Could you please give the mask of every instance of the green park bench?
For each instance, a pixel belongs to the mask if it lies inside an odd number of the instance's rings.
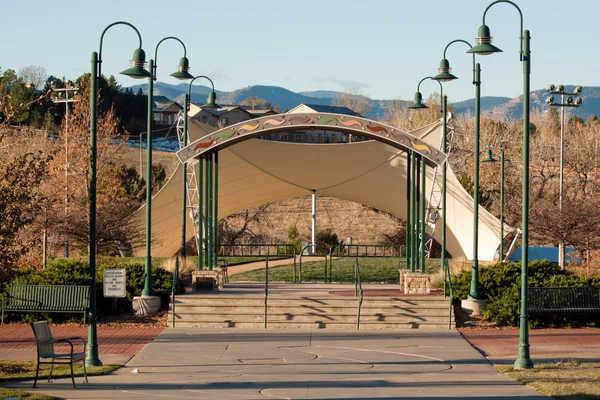
[[[23,285],[18,284],[10,286],[7,295],[2,298],[2,322],[3,324],[5,312],[33,312],[56,313],[82,313],[84,325],[89,302],[89,286],[57,285]]]
[[[532,287],[528,288],[528,311],[529,315],[555,315],[600,314],[600,286],[585,286],[581,287]]]

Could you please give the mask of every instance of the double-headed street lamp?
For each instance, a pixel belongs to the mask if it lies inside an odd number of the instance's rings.
[[[582,103],[582,99],[579,97],[582,91],[582,86],[576,86],[573,93],[568,93],[564,91],[564,86],[562,85],[555,86],[552,84],[547,87],[547,89],[551,95],[546,99],[546,103],[553,107],[561,107],[561,125],[560,148],[560,168],[559,191],[559,211],[562,221],[562,213],[563,191],[564,177],[563,173],[564,163],[564,145],[565,123],[565,107],[579,107]],[[566,270],[565,263],[565,253],[564,244],[561,238],[559,245],[559,264],[562,270]],[[557,94],[561,95],[561,103],[554,103],[554,98],[553,94]],[[572,96],[577,97],[574,101]],[[564,96],[568,96],[566,100]],[[562,231],[562,226],[560,228]]]
[[[474,137],[474,185],[473,194],[474,202],[473,209],[474,215],[473,238],[473,260],[470,293],[469,291],[469,300],[479,300],[480,296],[478,274],[478,232],[479,220],[478,215],[479,207],[478,203],[479,195],[479,161],[480,115],[480,64],[475,62],[475,56],[473,53],[473,85],[475,85],[475,124],[474,128],[475,132]],[[446,45],[437,75],[433,79],[443,82],[450,82],[459,78],[452,74],[449,62],[446,57],[446,53],[449,47],[455,43],[463,43],[472,48],[470,43],[461,39],[457,39],[452,41]],[[446,173],[447,165],[444,164],[443,169],[442,212],[442,216],[444,228],[442,242],[442,267],[443,269],[445,258],[446,232]],[[444,152],[446,152],[446,129],[444,126],[444,139],[443,143]]]
[[[91,60],[90,93],[90,165],[89,188],[89,265],[90,271],[89,294],[88,343],[85,363],[89,366],[98,366],[102,364],[98,356],[96,299],[96,249],[97,245],[96,230],[96,172],[97,150],[96,146],[97,132],[97,81],[101,74],[102,50],[103,38],[108,29],[116,25],[127,25],[135,31],[139,40],[139,46],[134,52],[130,67],[120,73],[138,79],[153,76],[150,72],[144,69],[145,64],[145,53],[142,48],[142,39],[138,30],[130,23],[119,21],[108,25],[101,34],[99,52],[93,52]]]
[[[423,158],[421,164],[422,200],[420,201],[421,215],[421,220],[420,229],[415,229],[411,227],[410,232],[408,230],[410,225],[414,225],[419,220],[418,213],[415,206],[415,190],[409,187],[410,198],[407,197],[407,219],[410,223],[407,222],[407,242],[410,237],[411,249],[407,251],[407,262],[411,261],[411,270],[414,271],[416,265],[415,261],[419,259],[421,271],[425,272],[425,199],[426,165]],[[443,86],[440,80],[433,77],[425,77],[419,83],[414,98],[413,104],[409,106],[409,109],[414,110],[429,108],[422,103],[422,95],[420,92],[420,84],[424,81],[430,79],[438,82],[440,86],[441,106],[443,117],[442,147],[444,152],[446,151],[447,123],[446,117],[447,113],[447,99],[443,92]],[[445,249],[446,241],[446,175],[446,161],[443,166],[442,199],[442,223],[443,227],[442,236],[442,261],[441,268],[444,268]],[[416,158],[414,152],[411,153],[408,159],[407,175],[411,172],[411,164],[415,166],[412,169],[414,172],[416,165]],[[410,181],[415,182],[415,173],[412,173]],[[420,248],[417,248],[419,238],[420,236]]]
[[[155,49],[155,55],[154,60],[149,59],[149,70],[152,72],[148,78],[148,98],[147,121],[147,160],[146,183],[146,247],[145,260],[144,287],[142,291],[142,296],[154,296],[154,292],[152,288],[151,248],[151,212],[152,190],[152,145],[153,123],[153,83],[156,79],[156,66],[153,61],[157,61],[157,55],[158,49],[161,43],[170,39],[178,41],[182,46],[184,51],[184,55],[181,59],[177,71],[169,75],[181,80],[193,79],[193,77],[189,72],[189,62],[186,56],[186,48],[183,42],[179,39],[175,37],[166,37],[159,41]]]
[[[208,109],[216,109],[220,107],[216,102],[216,94],[213,81],[207,76],[200,75],[192,78],[189,84],[188,92],[184,94],[184,122],[182,146],[187,146],[188,142],[188,114],[190,103],[192,85],[195,80],[201,78],[207,79],[211,84],[212,89],[209,93],[207,101],[202,107]],[[201,158],[199,161],[198,182],[198,208],[197,212],[198,224],[198,238],[197,242],[198,252],[198,269],[203,270],[203,245],[204,235],[203,222],[204,218],[202,210],[203,204],[203,198],[202,193],[203,189],[202,180],[203,169],[202,166],[203,162]],[[186,245],[187,241],[186,230],[187,192],[187,162],[184,162],[182,166],[183,170],[182,175],[182,240],[181,256],[185,259],[186,255]]]
[[[533,363],[530,357],[530,348],[528,336],[528,319],[527,294],[528,270],[528,236],[529,214],[529,149],[530,85],[530,30],[523,30],[523,17],[520,8],[510,0],[498,0],[491,3],[485,10],[483,14],[483,25],[479,28],[478,35],[476,39],[477,45],[471,48],[468,53],[487,55],[503,51],[493,45],[489,27],[485,23],[485,18],[488,11],[492,6],[498,3],[509,3],[518,10],[520,18],[520,59],[523,63],[524,82],[523,87],[523,134],[522,145],[523,149],[522,206],[522,252],[521,261],[522,267],[520,321],[520,334],[518,350],[518,357],[514,364],[515,369],[526,369],[533,368]]]

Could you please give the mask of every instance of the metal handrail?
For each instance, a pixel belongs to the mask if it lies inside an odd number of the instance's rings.
[[[358,256],[355,259],[355,298],[358,294],[357,320],[356,325],[356,329],[359,330],[360,328],[360,322],[361,308],[363,300],[363,291],[359,265]]]
[[[267,312],[268,300],[268,295],[269,275],[269,271],[268,264],[269,258],[268,253],[265,260],[265,275],[264,296],[264,328],[267,329],[267,319],[268,319],[267,315],[268,311]]]
[[[218,255],[223,256],[251,257],[268,255],[273,256],[296,256],[296,249],[294,245],[288,244],[268,243],[270,244],[222,244],[218,246]],[[285,249],[284,254],[280,254],[280,249]],[[253,250],[257,250],[259,254],[254,254]],[[230,252],[226,253],[225,249],[230,249]],[[275,249],[275,253],[270,252],[271,249]],[[266,254],[261,250],[266,248]],[[239,249],[239,253],[236,255],[236,249]],[[245,248],[249,253],[244,254]]]
[[[381,244],[357,244],[353,245],[339,244],[331,247],[329,253],[329,283],[332,282],[332,256],[341,257],[366,257],[389,258],[393,258],[402,257],[403,250],[405,249],[405,245]],[[377,254],[377,248],[383,249],[382,253]],[[359,248],[363,248],[364,252],[359,255]],[[369,249],[373,249],[373,253],[369,255]],[[388,254],[386,254],[386,250],[390,250]],[[356,249],[353,254],[352,249]],[[342,251],[346,249],[346,253]],[[337,250],[336,254],[333,253]],[[397,254],[394,252],[397,251]]]
[[[299,268],[299,281],[301,284],[302,280],[302,258],[304,253],[307,248],[315,248],[315,251],[321,251],[324,253],[325,261],[325,266],[324,273],[325,271],[324,281],[326,284],[327,280],[327,267],[328,265],[327,256],[329,252],[323,247],[315,244],[310,244],[302,248],[300,255]],[[296,283],[295,276],[295,267],[294,270],[294,283]]]
[[[178,282],[179,259],[179,256],[177,256],[175,262],[175,267],[173,276],[172,293],[172,326],[174,329],[175,325],[175,299],[176,289]]]
[[[454,293],[452,283],[451,275],[449,267],[448,259],[446,257],[445,261],[444,278],[444,296],[446,296],[446,280],[447,278],[449,289],[449,313],[448,328],[452,330],[452,312]]]
[[[296,283],[296,278],[297,264],[296,260],[297,254],[295,246],[290,244],[253,244],[239,245],[241,244],[227,245],[223,244],[219,246],[217,253],[221,256],[249,257],[266,256],[276,256],[293,257],[294,261],[293,266],[293,282]],[[267,254],[261,254],[261,248],[267,248]],[[225,248],[231,248],[231,252],[229,254],[225,254]],[[258,248],[258,254],[253,254],[253,249]],[[272,254],[269,250],[275,247],[275,254]],[[244,254],[244,248],[249,249],[249,253]],[[283,248],[285,250],[283,255],[278,252]],[[240,249],[239,253],[235,255],[235,249]],[[291,249],[291,252],[287,251]]]

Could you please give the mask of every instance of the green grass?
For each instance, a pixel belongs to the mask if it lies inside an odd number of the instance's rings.
[[[36,394],[25,392],[20,390],[16,390],[4,388],[0,388],[0,399],[11,398],[23,399],[34,400],[52,400],[57,399],[54,397],[41,394]]]
[[[220,256],[218,260],[226,260],[230,266],[244,264],[259,261],[264,261],[266,256],[254,256],[250,257],[242,256],[226,256],[224,257]],[[99,257],[99,265],[103,262],[110,263],[124,264],[131,263],[145,263],[145,257]],[[164,261],[169,259],[169,257],[152,257],[152,267],[159,267]],[[196,264],[199,257],[195,256],[188,256],[187,259]],[[289,258],[291,257],[277,256],[270,256],[269,259],[274,260]],[[87,258],[83,259],[87,261]]]
[[[548,363],[535,365],[533,369],[517,370],[511,367],[502,366],[494,367],[497,371],[502,372],[514,379],[556,399],[573,400],[596,399],[600,398],[600,363],[572,361],[568,362]]]
[[[359,257],[359,263],[361,275],[361,279],[363,283],[399,283],[398,268],[398,264],[404,258],[385,258]],[[334,258],[332,265],[332,282],[353,283],[355,279],[354,274],[355,262],[355,258]],[[325,275],[325,263],[324,259],[320,261],[306,262],[302,262],[302,282],[323,282]],[[269,281],[274,282],[293,282],[293,264],[269,268]],[[264,282],[264,277],[265,273],[264,269],[260,269],[241,273],[230,276],[230,282],[250,281],[255,282]],[[438,271],[440,266],[440,259],[428,259],[426,262],[426,272],[433,272]],[[296,271],[296,276],[298,281],[300,272],[300,264],[297,262]],[[329,266],[327,266],[327,274],[329,274]]]
[[[32,361],[20,361],[0,360],[0,383],[4,381],[26,380],[35,379],[36,363]],[[115,364],[108,364],[96,367],[86,367],[87,376],[105,375],[121,367]],[[70,377],[70,368],[68,364],[54,365],[53,378],[59,378]],[[48,364],[41,365],[38,380],[43,380],[48,378],[50,367]],[[74,373],[76,377],[83,377],[83,370],[82,363],[74,364]]]

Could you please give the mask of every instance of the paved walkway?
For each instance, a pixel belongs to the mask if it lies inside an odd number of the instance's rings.
[[[4,386],[69,399],[222,399],[300,399],[457,398],[485,399],[489,398],[520,399],[542,399],[546,397],[496,371],[456,330],[346,331],[311,330],[302,331],[267,330],[167,328],[122,368],[109,375],[90,377],[90,384],[81,384],[74,390],[69,388],[70,379],[57,379],[54,383],[40,382],[38,389],[31,389],[31,381],[9,382]]]
[[[97,332],[100,358],[103,363],[125,365],[131,358],[137,354],[161,332],[165,329],[161,327],[107,327],[100,325]],[[36,360],[35,340],[31,327],[27,324],[8,324],[0,326],[0,359],[19,360]],[[87,326],[57,325],[51,325],[52,335],[57,338],[74,337],[83,337],[87,340],[88,331]],[[56,346],[58,352],[67,351],[68,346]]]
[[[545,362],[575,360],[600,361],[600,328],[583,328],[579,329],[529,329],[530,354],[534,362]],[[464,338],[468,341],[493,364],[511,364],[516,360],[519,340],[519,330],[515,328],[509,329],[458,329]]]

